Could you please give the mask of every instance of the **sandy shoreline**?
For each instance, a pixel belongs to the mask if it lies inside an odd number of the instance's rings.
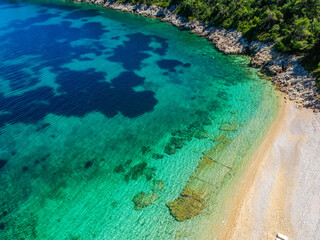
[[[320,239],[320,126],[320,116],[307,109],[299,109],[291,102],[282,101],[278,116],[260,147],[252,157],[251,164],[245,174],[236,198],[233,203],[232,209],[221,239],[274,239],[278,232],[286,235],[291,239]]]
[[[313,113],[312,108],[316,112],[320,111],[319,91],[315,85],[315,79],[306,72],[300,65],[298,60],[293,56],[288,56],[277,53],[270,46],[257,42],[247,43],[237,31],[214,28],[209,28],[202,23],[189,21],[175,14],[175,11],[153,6],[115,2],[111,0],[73,0],[93,3],[104,7],[151,17],[158,17],[178,27],[190,30],[194,33],[207,38],[214,43],[219,50],[227,54],[245,54],[248,48],[252,58],[251,66],[262,69],[271,76],[273,81],[281,91],[287,93],[286,97],[297,102],[282,102],[278,116],[261,145],[251,159],[249,166],[242,179],[241,186],[230,210],[228,219],[223,230],[218,236],[206,235],[205,239],[274,239],[279,232],[287,236],[291,239],[320,239],[320,115]],[[310,108],[300,110],[294,104]],[[282,67],[284,61],[286,68]]]

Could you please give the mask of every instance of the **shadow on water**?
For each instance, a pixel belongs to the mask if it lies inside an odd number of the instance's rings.
[[[106,81],[107,73],[100,72],[93,68],[81,71],[71,71],[63,66],[75,60],[87,60],[82,55],[86,54],[103,55],[105,48],[101,43],[100,39],[109,30],[99,22],[91,22],[83,23],[81,27],[72,27],[71,20],[99,15],[98,11],[87,11],[71,8],[69,13],[62,20],[58,19],[56,24],[45,24],[46,21],[52,18],[60,17],[60,14],[54,14],[43,11],[38,11],[38,16],[29,18],[25,20],[13,21],[1,30],[5,30],[4,34],[0,35],[0,41],[2,46],[0,50],[0,59],[3,64],[0,67],[0,76],[3,80],[7,81],[11,91],[23,91],[23,94],[6,96],[4,93],[0,93],[0,127],[6,123],[27,122],[32,122],[40,120],[50,113],[67,116],[83,116],[90,112],[99,111],[109,118],[120,112],[127,117],[133,118],[153,110],[157,102],[154,92],[150,91],[135,92],[133,88],[143,84],[145,79],[132,72],[141,68],[141,62],[150,56],[146,51],[152,51],[162,56],[167,52],[168,45],[165,39],[155,36],[146,35],[139,33],[126,35],[129,40],[112,50],[113,55],[107,60],[121,63],[127,71],[112,79],[110,83]],[[50,86],[35,86],[41,81],[39,71],[46,67],[50,67],[50,71],[56,75],[55,82],[59,85],[57,94]],[[71,45],[75,40],[84,44]],[[148,46],[154,42],[157,47]],[[86,43],[86,39],[90,40],[90,45]],[[60,6],[51,6],[59,9]]]

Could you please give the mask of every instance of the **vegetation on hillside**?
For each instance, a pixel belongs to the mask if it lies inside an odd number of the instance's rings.
[[[225,28],[233,28],[242,32],[246,38],[250,40],[271,41],[276,43],[275,47],[279,51],[300,55],[304,55],[304,64],[310,71],[314,71],[314,75],[320,79],[320,0],[127,0],[133,3],[139,3],[154,4],[159,6],[168,7],[174,5],[178,5],[177,14],[192,19],[206,22],[216,26],[221,26]]]

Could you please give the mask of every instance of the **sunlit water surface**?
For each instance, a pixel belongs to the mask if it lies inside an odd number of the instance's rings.
[[[214,138],[221,133],[220,126],[227,125],[238,126],[238,129],[228,132],[228,138],[246,137],[237,148],[249,152],[272,121],[277,104],[271,84],[259,78],[256,72],[245,67],[247,63],[245,59],[227,56],[217,52],[209,42],[187,32],[180,31],[168,24],[155,20],[83,4],[47,1],[0,1],[0,192],[0,239],[194,239],[201,228],[211,221],[216,205],[211,206],[203,214],[180,223],[172,217],[166,204],[177,198],[199,162],[202,152],[215,146]],[[148,193],[157,192],[158,199],[149,206],[137,211],[132,200],[141,191]],[[154,185],[162,181],[165,189]],[[231,147],[230,157],[236,149]]]

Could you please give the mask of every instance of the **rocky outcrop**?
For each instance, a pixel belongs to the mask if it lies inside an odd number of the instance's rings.
[[[173,25],[179,28],[187,30],[191,30],[192,33],[195,33],[203,37],[207,37],[219,50],[227,54],[246,54],[248,50],[249,43],[243,38],[241,33],[235,30],[226,30],[226,29],[209,26],[206,24],[195,21],[189,20],[179,15],[175,14],[177,7],[173,6],[169,9],[158,7],[153,5],[149,6],[145,4],[140,4],[133,5],[129,3],[120,3],[115,1],[107,0],[72,0],[74,1],[91,3],[103,6],[111,9],[143,15],[149,17],[156,17],[161,18],[162,21],[171,23]]]
[[[211,41],[218,49],[226,54],[244,54],[248,53],[248,49],[249,45],[247,41],[243,38],[241,33],[235,30],[228,30],[221,28],[215,28],[213,27],[208,29],[209,34],[208,37],[209,41]]]
[[[205,207],[205,206],[202,199],[197,199],[192,196],[184,195],[180,195],[179,198],[172,202],[167,203],[172,215],[174,216],[176,220],[180,221],[184,221],[184,220],[193,218],[195,216],[199,215]]]
[[[298,106],[310,108],[319,113],[320,107],[319,90],[316,86],[316,81],[299,63],[299,58],[295,56],[283,54],[275,51],[272,43],[263,43],[255,41],[249,44],[239,31],[208,26],[207,24],[196,21],[189,20],[176,14],[177,7],[173,6],[169,9],[164,8],[151,5],[141,4],[133,5],[129,3],[121,3],[110,0],[72,0],[74,1],[91,3],[103,6],[107,8],[143,15],[149,17],[157,17],[162,19],[162,21],[168,22],[179,28],[187,30],[206,38],[215,45],[217,49],[227,54],[248,54],[252,56],[250,66],[257,68],[261,68],[261,72],[272,77],[272,81],[276,84],[279,90],[287,94],[289,100],[295,101]]]
[[[183,221],[191,218],[200,214],[205,207],[205,201],[207,196],[211,193],[212,189],[210,182],[207,182],[206,179],[201,179],[200,175],[208,171],[212,170],[212,168],[215,164],[210,158],[203,157],[200,161],[195,171],[191,175],[187,184],[183,190],[180,196],[172,202],[167,203],[172,215],[179,221]]]
[[[261,72],[273,78],[271,79],[278,89],[288,95],[286,98],[295,102],[299,107],[313,108],[315,112],[319,112],[320,108],[320,101],[319,96],[320,92],[316,85],[316,79],[307,72],[299,63],[301,58],[296,56],[279,53],[273,49],[273,45],[269,43],[252,42],[249,46],[249,50],[252,57],[250,64],[252,67],[261,68]]]
[[[158,199],[158,196],[156,192],[147,194],[148,193],[142,192],[141,192],[134,196],[135,197],[131,200],[134,202],[134,209],[138,211],[148,206]]]
[[[202,213],[206,207],[206,203],[209,197],[219,185],[230,170],[230,168],[226,167],[222,164],[215,161],[208,157],[202,157],[197,167],[192,174],[191,174],[187,183],[179,197],[172,202],[167,203],[167,204],[173,217],[174,216],[176,220],[181,221],[192,218]]]

